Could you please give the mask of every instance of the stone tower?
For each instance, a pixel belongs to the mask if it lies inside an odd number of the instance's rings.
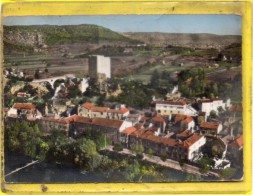
[[[91,55],[93,56],[89,56],[89,77],[97,80],[98,81],[103,81],[109,78],[111,78],[111,61],[110,57],[107,57],[99,55]]]

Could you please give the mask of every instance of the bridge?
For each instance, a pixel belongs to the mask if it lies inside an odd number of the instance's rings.
[[[56,80],[59,80],[64,79],[64,80],[68,78],[75,78],[75,75],[73,74],[66,74],[62,76],[48,78],[40,79],[35,79],[30,83],[47,83],[45,82],[51,83],[49,84],[53,87],[51,88],[54,88],[54,84]]]

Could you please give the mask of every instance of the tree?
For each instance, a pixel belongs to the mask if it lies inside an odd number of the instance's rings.
[[[219,176],[224,179],[230,179],[235,175],[236,171],[236,169],[234,168],[227,168],[219,171]]]
[[[151,148],[149,148],[147,152],[149,158],[151,158],[153,156],[153,152]]]
[[[107,135],[103,132],[99,131],[94,132],[94,130],[88,129],[86,129],[84,135],[86,138],[91,140],[95,142],[97,151],[99,151],[108,145],[110,142],[106,136]]]
[[[21,153],[30,157],[44,160],[49,149],[49,147],[47,143],[42,140],[42,134],[37,124],[33,125],[31,125],[25,121],[21,121],[23,122],[17,122],[12,126],[7,126],[5,127],[6,145],[7,150],[10,151]]]
[[[159,80],[160,76],[157,70],[154,70],[151,76],[150,83],[150,84],[152,88],[157,89],[158,88],[160,83]]]
[[[160,157],[160,158],[162,161],[166,161],[168,157],[166,154],[162,154]]]
[[[200,172],[205,173],[209,172],[209,170],[210,170],[213,165],[214,167],[214,161],[211,159],[207,157],[202,157],[204,158],[201,158],[198,162],[200,166]]]
[[[140,166],[137,160],[134,160],[132,164],[126,169],[126,177],[128,181],[132,182],[138,180],[136,179],[140,173],[141,169],[140,171]]]
[[[142,154],[144,151],[144,146],[143,148],[142,144],[136,143],[138,144],[134,144],[131,146],[131,150],[136,154]]]
[[[40,70],[38,69],[36,69],[34,76],[35,79],[39,79],[40,77],[40,72],[39,74]]]
[[[211,110],[210,114],[210,118],[214,119],[218,118],[217,117],[216,111],[212,110]]]
[[[123,148],[121,144],[116,143],[113,148],[113,150],[118,152],[123,150]]]
[[[47,143],[49,144],[50,150],[50,158],[54,161],[58,161],[62,162],[66,161],[70,161],[69,156],[72,152],[72,142],[63,132],[56,130],[54,130],[50,136],[49,138],[48,136]]]
[[[96,145],[92,140],[84,138],[82,138],[78,140],[75,146],[74,152],[75,154],[75,158],[74,160],[76,164],[80,166],[80,168],[81,168],[88,171],[92,171],[96,168],[100,166],[100,164],[102,161],[102,156],[98,154],[96,149]]]

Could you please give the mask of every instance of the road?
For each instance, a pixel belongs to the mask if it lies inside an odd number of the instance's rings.
[[[211,175],[214,176],[218,177],[220,176],[216,173],[209,171],[208,174],[204,174],[200,172],[198,167],[190,165],[185,163],[182,167],[180,166],[179,162],[174,160],[168,159],[164,161],[162,161],[160,157],[156,156],[149,157],[148,155],[143,153],[144,156],[143,160],[149,161],[150,162],[156,164],[174,169],[181,171],[198,175],[205,176]],[[135,156],[130,150],[124,148],[123,150],[117,153],[124,154]],[[113,146],[108,146],[103,150],[113,151]]]

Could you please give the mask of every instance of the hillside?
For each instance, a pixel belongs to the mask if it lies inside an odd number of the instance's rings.
[[[145,43],[150,44],[163,45],[163,46],[167,45],[185,47],[206,48],[210,48],[223,49],[223,48],[228,46],[233,43],[241,43],[242,39],[241,36],[237,35],[226,35],[204,34],[206,33],[200,34],[181,34],[173,33],[145,32],[131,32],[127,33],[122,34],[128,38],[134,39],[145,42]]]
[[[101,44],[106,43],[110,44],[117,43],[130,43],[134,42],[134,41],[118,33],[103,27],[95,25],[77,25],[69,26],[71,25],[64,26],[42,25],[37,25],[33,26],[4,26],[4,33],[3,37],[5,49],[6,51],[15,49],[16,50],[30,50],[31,47],[41,49],[45,48],[49,46],[68,44],[78,43]]]

